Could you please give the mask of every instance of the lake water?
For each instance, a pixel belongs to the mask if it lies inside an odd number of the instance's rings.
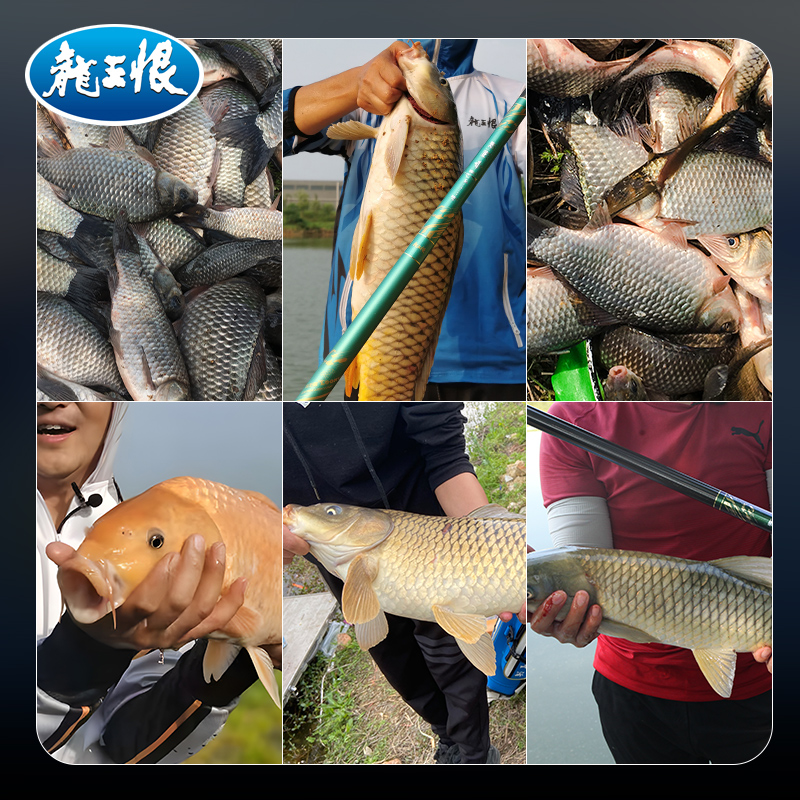
[[[284,239],[283,260],[283,303],[284,311],[283,334],[283,398],[294,401],[318,367],[318,351],[329,280],[333,238],[318,239]],[[344,382],[340,381],[328,397],[333,400],[342,400]]]

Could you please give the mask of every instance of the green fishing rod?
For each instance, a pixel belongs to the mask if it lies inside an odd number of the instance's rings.
[[[578,426],[528,405],[527,410],[527,424],[553,436],[588,451],[672,489],[772,533],[772,513],[746,501],[742,500],[672,468],[603,438]]]
[[[416,236],[377,288],[297,397],[300,402],[324,400],[329,394],[435,245],[439,238],[446,230],[472,191],[525,117],[526,99],[521,95]]]

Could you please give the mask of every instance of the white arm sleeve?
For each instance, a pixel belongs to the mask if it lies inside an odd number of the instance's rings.
[[[607,548],[613,547],[613,539],[607,503],[604,498],[590,496],[569,497],[554,502],[547,508],[549,530],[554,546],[559,547],[573,545]]]

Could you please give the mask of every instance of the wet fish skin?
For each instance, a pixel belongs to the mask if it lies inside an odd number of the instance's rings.
[[[176,276],[181,283],[187,286],[209,285],[234,276],[259,265],[267,263],[276,265],[276,286],[280,286],[282,244],[280,240],[247,239],[214,244],[194,259],[176,271]]]
[[[722,270],[733,277],[735,281],[751,294],[768,303],[772,303],[772,233],[765,229],[738,234],[697,236],[698,241],[709,253]]]
[[[600,604],[603,614],[600,633],[639,642],[655,642],[691,649],[701,670],[711,686],[722,697],[730,697],[736,665],[736,653],[753,651],[772,642],[772,564],[769,558],[740,556],[705,562],[682,559],[667,555],[584,547],[566,547],[529,553],[527,559],[528,610],[532,611],[555,590],[563,590],[569,595],[562,612],[568,611],[576,591],[587,591],[592,604]]]
[[[251,657],[260,679],[276,704],[280,706],[280,698],[271,660],[261,645],[279,645],[281,641],[281,545],[278,510],[273,502],[261,494],[194,477],[178,477],[163,482],[116,506],[96,521],[78,549],[77,555],[58,568],[58,582],[70,613],[79,623],[92,624],[117,609],[165,555],[179,552],[187,538],[194,534],[203,535],[207,547],[220,540],[225,544],[225,570],[222,593],[239,577],[248,579],[244,605],[224,628],[210,634],[203,665],[206,682],[220,677],[239,648],[245,648]]]
[[[113,349],[104,335],[68,301],[57,296],[39,292],[37,296],[37,363],[49,371],[78,384],[89,387],[110,389],[121,395],[128,394],[118,370],[114,357]]]
[[[528,253],[534,258],[550,266],[579,292],[619,321],[655,332],[734,331],[738,329],[740,313],[726,278],[711,260],[696,248],[683,247],[659,235],[633,225],[610,223],[575,231],[554,224],[528,214]]]
[[[417,45],[398,55],[398,64],[406,79],[409,95],[401,97],[377,129],[352,121],[329,126],[327,137],[352,140],[375,137],[376,143],[351,250],[350,275],[352,279],[351,314],[354,319],[446,195],[462,172],[461,135],[454,101],[449,86],[433,66],[421,46]],[[460,210],[450,221],[435,246],[345,372],[345,393],[350,396],[357,387],[359,400],[409,400],[423,398],[463,239],[463,224]]]
[[[128,390],[135,400],[191,400],[188,375],[173,328],[166,315],[162,301],[153,282],[153,276],[143,268],[139,246],[133,232],[129,230],[126,215],[123,210],[115,222],[114,237],[115,268],[109,272],[109,285],[111,296],[111,328],[110,337],[119,369]]]
[[[324,503],[307,507],[289,505],[284,508],[283,522],[291,531],[308,542],[313,555],[331,572],[345,581],[341,605],[346,619],[355,623],[357,637],[362,650],[374,646],[386,636],[386,613],[417,619],[435,621],[453,636],[468,659],[487,674],[495,673],[492,643],[486,631],[486,617],[521,608],[522,595],[525,518],[494,506],[482,507],[466,517],[455,518],[422,516],[405,512]]]
[[[623,365],[614,365],[609,370],[607,377],[603,383],[603,395],[605,401],[644,401],[650,399],[649,394],[640,377]]]
[[[189,299],[180,324],[178,338],[190,379],[192,397],[196,400],[251,400],[264,379],[265,363],[259,356],[264,347],[266,308],[264,292],[255,282],[246,278],[236,277],[216,284],[198,293]]]
[[[672,341],[626,326],[620,326],[603,336],[597,347],[600,363],[608,369],[622,365],[635,374],[648,391],[663,395],[666,400],[702,390],[708,372],[718,365],[730,362],[736,350],[736,342],[733,335],[720,335],[715,346],[698,346],[679,341]]]
[[[48,155],[37,159],[37,169],[44,178],[61,189],[68,204],[76,209],[111,220],[115,219],[122,208],[126,208],[131,222],[147,221],[173,213],[197,202],[197,194],[192,188],[176,177],[159,169],[148,152],[139,147],[135,152],[98,147],[67,150],[59,155]]]

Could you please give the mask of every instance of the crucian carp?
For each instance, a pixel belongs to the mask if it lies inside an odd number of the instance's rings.
[[[455,518],[418,515],[406,512],[323,503],[308,507],[289,505],[284,508],[283,522],[292,532],[309,543],[310,551],[327,569],[343,580],[342,611],[347,620],[355,624],[357,639],[362,649],[369,649],[384,639],[389,629],[385,613],[437,623],[454,638],[468,660],[487,675],[495,674],[495,655],[485,619],[505,611],[520,612],[523,599],[523,571],[525,547],[525,518],[493,505],[481,507],[466,517]]]
[[[280,644],[282,629],[281,562],[281,543],[278,508],[272,501],[259,493],[231,488],[222,484],[191,477],[178,477],[159,483],[137,496],[123,502],[104,515],[92,527],[74,557],[58,568],[58,581],[66,606],[77,621],[84,624],[94,623],[120,606],[159,561],[169,553],[180,552],[183,542],[192,534],[201,533],[207,547],[219,540],[225,542],[226,556],[223,592],[239,577],[245,577],[248,582],[244,604],[225,627],[210,634],[203,665],[205,680],[219,679],[242,647],[249,652],[260,680],[279,707],[280,696],[270,656],[260,645]]]

